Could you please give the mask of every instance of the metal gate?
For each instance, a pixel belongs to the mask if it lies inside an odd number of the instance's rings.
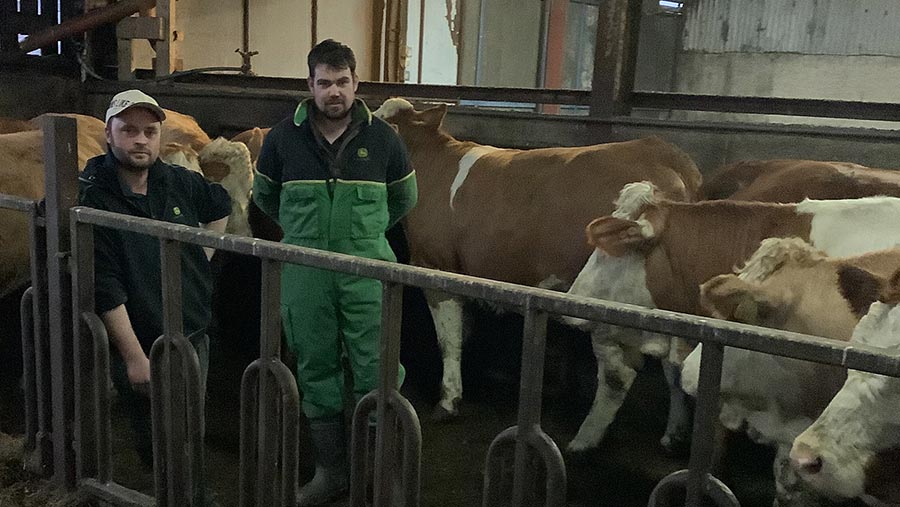
[[[187,243],[262,258],[262,308],[260,357],[245,370],[241,392],[240,505],[293,505],[297,484],[299,403],[293,375],[280,361],[279,275],[282,263],[294,263],[382,280],[384,286],[380,387],[360,401],[353,417],[351,465],[351,506],[365,506],[366,439],[369,416],[376,413],[374,505],[420,505],[421,431],[416,413],[395,387],[399,359],[402,286],[414,286],[516,308],[525,314],[518,422],[497,436],[485,457],[483,505],[532,505],[537,497],[544,506],[566,505],[566,470],[558,447],[539,425],[547,316],[564,315],[703,341],[700,384],[689,470],[678,471],[660,482],[650,498],[650,506],[670,505],[669,493],[687,488],[687,505],[697,506],[705,496],[721,506],[739,505],[727,487],[709,473],[724,345],[900,377],[900,358],[848,343],[563,294],[557,292],[230,235],[220,235],[205,230],[74,206],[75,147],[74,120],[49,117],[44,125],[47,174],[47,213],[43,220],[35,202],[0,195],[0,206],[30,213],[33,233],[32,259],[43,260],[41,234],[47,233],[46,276],[41,262],[32,262],[33,286],[23,300],[23,324],[35,322],[23,335],[26,342],[27,443],[40,471],[52,470],[57,482],[116,505],[196,505],[203,464],[203,412],[196,354],[181,333],[180,290],[180,281],[180,244]],[[154,345],[151,356],[156,499],[111,483],[109,451],[108,344],[103,325],[93,311],[93,229],[96,225],[154,236],[160,239],[166,333]],[[514,467],[499,466],[498,448],[514,442]],[[533,481],[535,459],[544,467],[544,482]],[[49,291],[47,310],[41,305],[44,279]],[[50,332],[49,373],[44,335]],[[59,323],[46,328],[45,310]]]

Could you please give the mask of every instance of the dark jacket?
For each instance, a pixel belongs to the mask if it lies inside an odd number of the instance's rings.
[[[79,204],[98,209],[192,226],[208,223],[228,216],[231,212],[230,197],[220,185],[208,182],[199,174],[159,160],[149,168],[147,196],[135,194],[119,180],[116,170],[116,160],[111,153],[90,159],[80,179]],[[95,227],[95,282],[96,310],[99,315],[124,303],[134,330],[145,352],[149,353],[153,341],[163,333],[162,303],[159,241],[154,237],[99,227]],[[212,282],[209,264],[202,247],[182,243],[182,295],[185,336],[204,330],[209,325]]]

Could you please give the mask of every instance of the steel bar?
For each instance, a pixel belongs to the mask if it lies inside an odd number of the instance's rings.
[[[42,47],[48,46],[62,39],[89,31],[103,24],[117,21],[133,14],[142,9],[150,8],[155,4],[155,0],[122,0],[111,5],[90,11],[79,17],[65,21],[40,32],[30,35],[19,44],[20,49],[26,53]]]
[[[651,493],[648,503],[648,507],[668,507],[672,505],[671,495],[684,490],[688,481],[689,470],[680,470],[668,475],[658,483]],[[714,502],[717,507],[740,507],[740,503],[736,497],[725,484],[711,475],[707,475],[704,484],[704,494]],[[695,507],[700,504],[685,503],[689,507]]]
[[[24,292],[20,302],[21,335],[23,363],[23,390],[25,421],[25,436],[24,449],[27,454],[33,453],[36,449],[37,435],[37,411],[36,378],[35,337],[33,321],[34,315],[33,307],[34,291],[33,287],[29,287]]]
[[[37,428],[35,450],[26,462],[26,467],[34,473],[44,476],[49,475],[53,469],[52,416],[52,385],[50,359],[50,342],[48,316],[48,264],[40,261],[47,258],[47,235],[45,211],[35,203],[29,219],[30,259],[32,259],[30,268],[33,294],[32,301],[34,361]]]
[[[74,432],[76,460],[76,476],[79,481],[88,477],[94,477],[104,482],[109,479],[108,461],[103,468],[100,463],[104,454],[100,451],[101,441],[105,440],[103,448],[108,459],[110,434],[100,432],[99,417],[100,399],[106,396],[109,384],[104,376],[98,383],[97,364],[105,364],[108,376],[108,356],[100,359],[99,354],[108,354],[108,338],[104,324],[94,312],[94,253],[93,228],[86,224],[70,223],[72,247],[73,272],[72,276],[73,298],[73,356],[78,359],[74,362],[75,401],[74,410]]]
[[[93,411],[94,427],[90,428],[94,433],[96,460],[96,478],[103,483],[111,480],[111,438],[112,432],[110,402],[108,383],[110,377],[109,354],[109,340],[105,326],[98,316],[91,312],[84,312],[81,317],[88,328],[93,339],[92,343],[94,375],[90,388],[93,395]]]
[[[143,494],[125,487],[114,482],[102,482],[91,478],[80,481],[80,489],[90,494],[96,498],[103,500],[110,504],[123,507],[155,507],[157,504],[154,498]]]
[[[257,489],[257,472],[259,460],[257,453],[258,431],[258,413],[259,399],[258,388],[262,359],[255,359],[244,371],[241,382],[240,395],[240,433],[239,456],[239,507],[251,507],[256,505]]]
[[[123,217],[113,213],[79,207],[74,209],[79,221],[167,238],[222,250],[373,278],[521,308],[530,303],[535,310],[671,335],[777,355],[873,372],[891,376],[900,376],[900,356],[890,356],[878,348],[796,333],[763,328],[731,322],[578,296],[542,289],[388,262],[361,258],[268,241],[214,233],[196,228],[133,217]]]
[[[383,445],[381,450],[378,449],[378,438],[393,442],[385,437],[388,431],[381,430],[383,434],[380,438],[376,429],[375,457],[368,457],[369,422],[373,413],[377,413],[379,401],[386,403],[392,416],[389,422],[378,419],[378,425],[396,424],[398,431],[396,437],[401,443],[400,447],[401,457],[399,469],[401,491],[391,490],[392,495],[402,495],[403,502],[394,502],[403,505],[420,505],[421,445],[422,440],[420,422],[412,405],[394,388],[388,395],[383,397],[378,389],[363,396],[357,404],[353,417],[351,444],[351,460],[350,505],[354,507],[366,507],[367,460],[371,463],[376,472],[386,467],[385,455],[387,446]],[[376,505],[385,506],[384,499],[380,499],[376,491],[375,497]]]
[[[48,306],[50,341],[50,367],[51,379],[54,462],[54,483],[71,489],[75,484],[75,459],[72,441],[72,422],[74,408],[72,330],[71,277],[68,267],[70,250],[68,210],[77,203],[77,127],[74,119],[60,116],[49,116],[42,119],[45,173],[46,228],[47,232]]]
[[[702,349],[699,384],[692,437],[687,488],[687,501],[689,505],[699,505],[704,495],[705,483],[711,471],[715,443],[714,434],[719,414],[719,399],[724,348],[721,344],[707,343]]]

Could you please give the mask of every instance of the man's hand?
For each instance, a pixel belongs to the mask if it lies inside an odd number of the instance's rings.
[[[150,370],[150,362],[146,355],[141,352],[126,360],[127,375],[130,383],[133,389],[140,394],[149,396]]]

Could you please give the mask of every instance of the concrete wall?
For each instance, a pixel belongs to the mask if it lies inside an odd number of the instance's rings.
[[[307,77],[306,55],[311,48],[311,0],[258,0],[250,3],[250,50],[260,52],[251,59],[253,71],[258,75],[276,77]],[[234,50],[242,47],[242,0],[196,0],[177,4],[175,28],[184,35],[180,47],[184,69],[218,66],[241,66],[241,57]],[[370,65],[373,0],[331,0],[319,3],[317,34],[318,40],[333,38],[353,47],[358,61],[357,72],[363,80],[377,79]],[[154,54],[147,41],[136,41],[134,45],[138,68],[151,68]]]

